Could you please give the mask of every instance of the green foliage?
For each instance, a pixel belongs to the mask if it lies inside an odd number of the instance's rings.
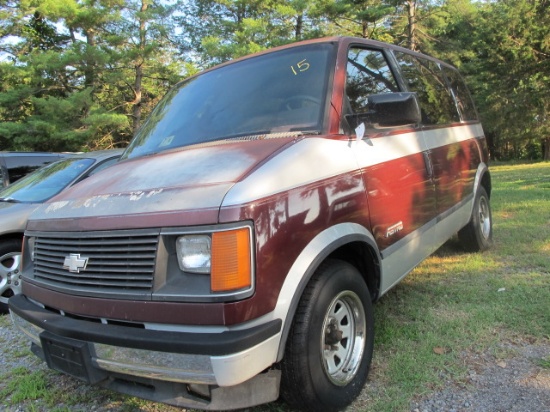
[[[323,22],[323,30],[326,35],[340,35],[367,38],[394,43],[395,39],[393,34],[389,29],[389,21],[395,13],[395,6],[392,1],[384,0],[365,0],[361,1],[353,0],[316,0],[311,8],[311,13]]]
[[[225,0],[195,0],[184,3],[183,15],[179,20],[179,24],[185,29],[187,40],[183,42],[182,47],[195,51],[200,65],[206,67],[226,61],[234,58],[298,40],[323,35],[317,28],[319,20],[308,14],[309,10],[315,7],[315,3],[298,0],[287,1],[279,0],[272,0],[267,2],[254,0],[229,1]]]
[[[490,152],[495,159],[550,159],[550,100],[547,96],[550,85],[550,14],[547,0],[500,0],[489,2],[466,0],[444,0],[437,2],[413,0],[171,0],[3,0],[0,4],[0,101],[0,149],[51,150],[78,150],[126,145],[145,118],[166,91],[178,81],[204,68],[251,53],[299,40],[330,35],[347,35],[371,38],[414,48],[455,64],[466,76],[490,141]]]
[[[16,25],[17,41],[7,43],[5,50],[10,56],[0,64],[0,73],[5,80],[0,89],[0,142],[2,149],[71,151],[123,146],[127,144],[137,127],[163,94],[186,72],[175,56],[176,51],[168,32],[173,29],[172,22],[173,7],[136,0],[38,0],[21,2],[17,8],[21,23]]]
[[[465,68],[470,77],[478,107],[483,116],[484,125],[492,139],[492,155],[498,159],[522,158],[531,159],[550,158],[550,101],[547,94],[550,89],[550,18],[547,1],[503,0],[498,2],[490,3],[481,8],[474,23],[474,29],[469,37],[462,40],[462,45],[466,47],[466,41],[474,54]],[[541,151],[543,142],[546,146],[546,154]]]

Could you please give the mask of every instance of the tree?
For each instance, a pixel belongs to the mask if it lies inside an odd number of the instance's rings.
[[[145,114],[149,113],[160,97],[175,83],[180,79],[185,70],[183,65],[179,63],[175,55],[177,51],[174,33],[175,29],[173,15],[176,10],[177,3],[170,5],[165,2],[154,2],[150,0],[127,0],[120,10],[121,18],[111,24],[108,28],[109,33],[106,37],[109,45],[109,53],[111,58],[102,83],[106,88],[115,89],[122,95],[131,119],[131,135],[135,134],[140,125]],[[105,101],[105,105],[109,106],[113,102]],[[111,100],[110,93],[106,97]]]
[[[549,161],[550,129],[550,100],[547,95],[550,88],[550,14],[548,8],[549,0],[502,0],[495,3],[491,3],[482,9],[473,36],[473,43],[477,61],[472,66],[477,72],[474,83],[479,107],[484,115],[485,128],[493,135],[493,154],[499,158],[543,158]]]
[[[550,87],[550,16],[548,12],[548,0],[500,0],[495,2],[481,3],[468,0],[447,0],[439,6],[423,7],[420,11],[422,24],[421,29],[417,28],[420,50],[454,64],[466,77],[481,116],[486,134],[489,138],[492,157],[501,159],[520,158],[548,158],[548,153],[542,151],[549,147],[549,101],[546,94]]]
[[[491,153],[498,158],[550,158],[550,100],[546,97],[550,86],[550,0],[498,0],[487,2],[468,0],[444,0],[425,2],[413,0],[64,0],[0,0],[0,144],[2,149],[83,150],[126,145],[160,97],[178,80],[203,68],[254,52],[299,40],[328,35],[349,35],[387,41],[436,56],[457,66],[466,77],[478,106],[487,135],[491,138]]]
[[[395,5],[386,0],[320,0],[317,5],[317,12],[322,14],[332,27],[329,30],[334,34],[374,39],[389,42],[393,42],[394,38],[389,29],[391,18],[395,13]]]
[[[148,0],[68,0],[61,2],[54,0],[22,1],[16,6],[18,20],[11,21],[10,26],[18,41],[5,43],[4,52],[9,53],[9,59],[0,65],[0,70],[7,74],[11,81],[0,87],[0,120],[0,141],[12,149],[58,150],[76,150],[112,147],[126,144],[159,97],[180,78],[184,71],[174,55],[176,51],[167,34],[172,28],[171,19],[175,9],[164,2],[160,5]],[[6,3],[2,11],[15,7]]]
[[[309,12],[315,5],[305,0],[271,0],[267,2],[259,0],[191,0],[186,2],[179,23],[184,30],[187,38],[184,44],[183,52],[190,52],[199,63],[200,67],[207,67],[224,62],[228,60],[273,47],[299,40],[322,36],[323,32],[319,29],[320,21]]]

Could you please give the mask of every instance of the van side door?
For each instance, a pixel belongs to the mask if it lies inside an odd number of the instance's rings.
[[[355,152],[362,174],[367,193],[372,232],[384,259],[398,251],[402,252],[402,246],[420,236],[421,228],[434,218],[435,210],[435,194],[430,172],[431,168],[427,164],[426,149],[421,130],[414,124],[390,127],[362,122],[355,130],[357,144]],[[403,91],[388,61],[386,51],[353,46],[348,50],[347,61],[347,71],[343,109],[348,118],[371,110],[369,103],[373,96],[378,96],[385,93],[399,93]],[[414,249],[414,256],[402,256],[403,267],[396,268],[395,273],[386,274],[384,283],[393,284],[405,272],[415,265],[430,252],[423,251],[423,245],[419,242],[418,248]]]
[[[475,174],[480,158],[475,139],[476,129],[474,125],[465,123],[465,116],[470,117],[475,116],[475,110],[468,96],[463,95],[463,114],[459,110],[459,104],[439,62],[397,51],[394,54],[409,90],[417,93],[422,113],[422,128],[428,150],[427,152],[431,163],[436,193],[438,221],[449,216],[468,200],[473,192],[473,185]]]

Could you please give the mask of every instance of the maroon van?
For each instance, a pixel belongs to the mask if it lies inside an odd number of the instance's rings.
[[[473,103],[458,71],[444,62],[388,44],[353,38],[327,38],[280,47],[218,66],[181,82],[166,95],[130,144],[119,163],[55,197],[32,215],[24,237],[22,294],[9,299],[12,320],[31,339],[33,352],[47,362],[48,366],[88,382],[137,396],[184,407],[203,409],[235,409],[272,401],[282,395],[291,406],[306,410],[339,410],[354,400],[366,381],[373,350],[373,303],[456,232],[465,248],[474,251],[487,249],[493,240],[489,200],[491,189],[486,140]]]

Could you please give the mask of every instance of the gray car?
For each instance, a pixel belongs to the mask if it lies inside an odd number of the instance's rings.
[[[122,148],[85,153],[57,161],[33,172],[22,179],[0,190],[0,312],[7,312],[7,304],[9,297],[20,292],[21,286],[19,268],[20,264],[22,239],[28,217],[40,205],[59,193],[64,189],[115,163],[123,152]]]
[[[74,155],[70,153],[33,152],[22,152],[0,151],[0,188],[5,187],[32,172],[44,166],[53,162]]]

